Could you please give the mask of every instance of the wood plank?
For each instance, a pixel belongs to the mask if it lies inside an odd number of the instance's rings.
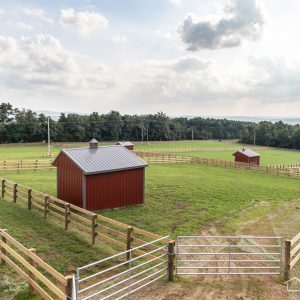
[[[294,258],[290,264],[290,268],[291,270],[298,261],[299,261],[300,257],[300,253],[298,253],[298,255]]]
[[[85,209],[79,207],[72,204],[70,204],[70,208],[71,208],[80,212],[84,214],[92,217],[92,216],[96,215],[96,214],[92,212]]]
[[[292,239],[291,240],[291,245],[293,246],[300,238],[300,232]]]
[[[91,219],[88,219],[79,215],[75,213],[70,211],[69,214],[71,216],[77,219],[86,223],[87,224],[91,225],[92,222]]]
[[[92,234],[92,229],[85,226],[86,225],[82,225],[82,224],[77,222],[73,220],[69,220],[69,223],[74,225],[75,226],[91,234]]]
[[[67,281],[65,277],[49,265],[34,253],[33,253],[19,242],[12,237],[7,233],[7,232],[3,231],[1,233],[7,240],[9,242],[12,244],[29,257],[36,263],[46,271],[53,276],[53,277],[64,285],[66,285]]]
[[[300,242],[291,252],[291,257],[295,255],[300,248]]]
[[[33,206],[43,211],[44,211],[44,207],[34,202],[32,202],[32,206]]]
[[[126,247],[126,244],[112,238],[105,235],[101,233],[97,233],[97,236],[95,236],[101,240],[103,240],[103,239],[109,242],[119,246],[123,248],[125,251]]]
[[[97,223],[97,228],[104,230],[109,233],[113,234],[122,238],[127,239],[127,234],[121,232],[106,226],[101,224]],[[98,230],[97,232],[99,232]]]
[[[57,205],[52,202],[50,202],[49,205],[49,207],[51,207],[56,210],[61,211],[59,212],[65,213],[65,208],[63,208]]]
[[[25,272],[10,259],[6,256],[2,257],[2,259],[9,265],[23,278],[41,295],[43,299],[48,300],[54,300],[45,290],[34,281],[31,279],[29,277]]]
[[[42,282],[55,294],[60,298],[58,299],[67,300],[67,296],[59,289],[47,278],[42,274],[35,268],[32,266],[20,255],[8,245],[1,242],[2,247],[11,255],[16,259],[25,267],[31,272]]]
[[[55,211],[49,209],[48,212],[49,214],[54,216],[64,221],[65,219],[65,217],[64,216],[59,214],[60,213],[56,213]]]

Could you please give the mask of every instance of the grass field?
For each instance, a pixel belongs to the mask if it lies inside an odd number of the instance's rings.
[[[163,235],[169,235],[173,237],[180,235],[200,234],[204,229],[212,227],[218,228],[219,232],[236,233],[240,221],[247,222],[252,218],[259,216],[263,219],[267,212],[265,207],[279,209],[294,199],[300,199],[300,187],[299,180],[283,177],[268,175],[241,170],[216,168],[203,165],[179,164],[177,165],[152,165],[146,168],[146,200],[144,206],[133,206],[112,210],[101,211],[100,213],[126,223]],[[9,200],[0,199],[0,228],[6,228],[10,234],[28,247],[35,247],[39,255],[60,272],[66,274],[73,271],[75,267],[101,258],[115,252],[107,243],[100,243],[95,246],[91,247],[87,238],[76,231],[71,230],[66,232],[61,224],[44,219],[42,215],[34,211],[28,211],[26,207],[19,204],[15,205]],[[56,190],[56,174],[55,170],[34,171],[23,171],[19,173],[7,172],[0,175],[6,178],[42,191],[54,195]],[[12,147],[0,147],[0,160],[7,159],[39,159],[47,147],[37,146]],[[291,163],[299,161],[300,152],[279,150],[261,150],[260,153],[272,163]],[[15,281],[14,273],[6,267],[0,270],[0,299],[6,299],[7,287],[11,288]],[[187,154],[194,155],[224,159],[232,159],[231,152],[193,152]],[[28,289],[24,288],[15,299],[35,299],[27,295]],[[198,142],[206,148],[208,144],[215,145],[220,142]],[[243,212],[247,212],[246,220],[240,217]],[[170,143],[162,143],[162,147],[170,147]],[[188,145],[182,142],[177,144]]]

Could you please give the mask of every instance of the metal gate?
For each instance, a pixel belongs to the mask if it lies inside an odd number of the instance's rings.
[[[76,280],[76,299],[84,300],[91,299],[122,299],[167,275],[168,263],[168,244],[167,246],[168,237],[164,237],[156,240],[117,254],[89,264],[81,267],[77,268]]]
[[[251,236],[177,236],[177,246],[176,273],[179,275],[281,275],[282,253],[283,246],[281,237]]]

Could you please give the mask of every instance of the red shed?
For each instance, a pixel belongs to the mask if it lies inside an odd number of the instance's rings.
[[[253,164],[259,165],[260,163],[260,154],[252,150],[243,148],[243,149],[238,151],[233,154],[234,157],[235,155],[235,161],[238,162]]]
[[[128,141],[124,141],[116,143],[116,145],[120,145],[125,147],[129,150],[133,150],[134,148],[134,144]]]
[[[98,143],[94,138],[90,143],[90,148],[63,149],[52,164],[57,167],[57,197],[68,202],[92,211],[95,210],[120,207],[128,205],[144,203],[145,173],[145,168],[148,164],[126,148],[118,145],[98,147]]]

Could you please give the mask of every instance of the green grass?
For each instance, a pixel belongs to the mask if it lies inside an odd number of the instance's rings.
[[[160,234],[170,234],[174,236],[180,234],[195,234],[207,225],[233,218],[242,210],[262,201],[267,201],[274,204],[283,203],[288,200],[298,198],[300,194],[300,187],[299,180],[283,177],[277,177],[272,175],[258,174],[243,170],[236,170],[217,168],[198,165],[186,165],[153,165],[147,168],[146,175],[146,201],[144,206],[133,206],[111,210],[102,211],[103,214],[129,224]],[[5,177],[17,182],[55,195],[56,174],[52,171],[39,171],[41,172],[8,173]]]
[[[281,164],[300,163],[300,151],[294,150],[285,150],[270,149],[266,150],[256,150],[260,155],[261,153],[260,164],[262,165],[277,164]],[[180,155],[189,156],[193,156],[207,158],[220,159],[225,160],[229,160],[233,161],[235,159],[232,155],[235,151],[201,151],[197,152],[193,152],[177,153]]]

